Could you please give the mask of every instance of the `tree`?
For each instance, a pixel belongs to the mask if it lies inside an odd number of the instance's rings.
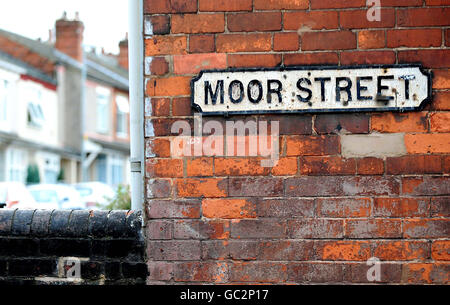
[[[36,184],[40,183],[40,179],[39,170],[38,166],[36,164],[32,164],[27,167],[27,172],[26,183],[29,184]]]
[[[129,210],[131,209],[131,205],[130,186],[118,185],[115,196],[112,198],[108,198],[109,202],[105,208],[105,209],[110,210]]]

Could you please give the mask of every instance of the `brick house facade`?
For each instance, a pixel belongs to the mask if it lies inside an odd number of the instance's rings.
[[[449,283],[449,262],[450,162],[450,2],[446,0],[381,0],[381,21],[368,21],[366,0],[144,0],[145,77],[146,202],[145,206],[147,254],[150,284],[197,283],[367,283],[368,259],[375,257],[381,261],[381,283]],[[221,156],[173,157],[170,145],[177,136],[171,132],[173,122],[184,121],[193,126],[195,112],[191,108],[191,81],[201,70],[252,67],[272,67],[318,65],[366,65],[420,63],[433,74],[433,99],[420,111],[400,113],[396,112],[259,115],[202,118],[221,122],[241,120],[275,120],[280,122],[280,160],[274,168],[263,168],[257,157],[225,157]]]

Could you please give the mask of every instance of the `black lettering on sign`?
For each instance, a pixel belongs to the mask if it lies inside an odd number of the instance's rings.
[[[356,78],[357,82],[357,100],[363,101],[366,100],[372,100],[372,97],[370,96],[364,96],[362,95],[362,91],[366,91],[369,89],[366,87],[361,85],[361,81],[372,81],[373,79],[373,77],[369,76],[365,76],[361,77],[358,77]]]
[[[261,82],[258,80],[254,80],[250,81],[247,88],[247,93],[249,101],[256,104],[260,102],[262,98],[263,94],[263,88]],[[257,88],[258,92],[258,94],[256,98],[254,98],[252,92],[255,87]]]
[[[230,101],[235,104],[241,103],[240,102],[243,100],[244,96],[244,87],[242,83],[238,80],[235,80],[230,83],[228,92]],[[238,89],[239,91],[239,96],[236,100],[233,96],[233,93],[235,93]]]
[[[268,89],[267,96],[267,102],[270,104],[272,101],[272,96],[273,94],[277,94],[279,103],[282,103],[282,97],[281,92],[283,88],[281,81],[277,80],[269,79],[267,82]],[[274,84],[277,85],[277,88],[272,88],[273,83]]]
[[[297,87],[299,90],[307,93],[307,96],[305,97],[300,96],[302,95],[297,95],[297,98],[302,102],[309,102],[312,96],[312,91],[308,88],[302,86],[303,81],[304,82],[308,85],[310,86],[312,85],[311,81],[307,78],[300,78],[297,82]]]
[[[324,102],[325,102],[325,84],[327,81],[331,81],[331,78],[329,77],[323,77],[325,78],[319,77],[321,78],[315,78],[314,81],[316,82],[320,82],[321,84],[321,101]]]
[[[341,100],[341,92],[344,91],[347,93],[347,102],[353,101],[352,100],[352,96],[351,92],[352,82],[350,78],[346,77],[337,77],[336,80],[336,102],[340,102]],[[344,82],[342,81],[346,81],[346,86],[341,86],[341,82]]]
[[[389,88],[389,86],[383,86],[382,83],[383,80],[393,80],[395,76],[391,75],[386,75],[388,76],[378,76],[377,81],[377,96],[383,96],[383,97],[383,99],[392,100],[395,98],[392,96],[384,96],[383,95],[382,91],[384,90],[388,90]]]
[[[209,81],[205,81],[205,87],[204,85],[205,91],[205,105],[207,105],[208,104],[209,96],[211,96],[211,100],[213,105],[217,104],[217,99],[220,93],[220,103],[223,104],[224,102],[224,81],[222,80],[218,80],[217,83],[214,93],[211,85]]]

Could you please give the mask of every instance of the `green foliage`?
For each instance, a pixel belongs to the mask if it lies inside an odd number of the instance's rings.
[[[131,201],[130,188],[129,186],[119,185],[117,188],[115,196],[112,198],[108,198],[108,203],[105,208],[107,210],[130,210],[131,208]]]
[[[57,179],[58,182],[64,182],[65,178],[65,176],[64,169],[60,169]]]
[[[36,184],[40,183],[40,179],[39,170],[38,166],[36,164],[32,164],[27,167],[27,172],[26,183],[29,184]]]

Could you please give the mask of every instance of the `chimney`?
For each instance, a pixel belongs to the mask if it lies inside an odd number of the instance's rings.
[[[126,38],[119,43],[119,49],[120,49],[118,57],[118,64],[123,68],[128,70],[129,66],[128,57],[128,34],[126,34]]]
[[[82,62],[83,58],[83,47],[82,49],[84,27],[83,23],[79,19],[78,12],[74,20],[67,19],[67,15],[65,11],[61,19],[57,20],[55,25],[56,31],[56,37],[55,48],[62,52],[79,61]]]

